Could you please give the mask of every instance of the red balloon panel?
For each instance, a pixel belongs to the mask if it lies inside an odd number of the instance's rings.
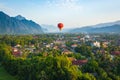
[[[64,27],[63,23],[59,23],[58,26],[58,27],[60,30]]]

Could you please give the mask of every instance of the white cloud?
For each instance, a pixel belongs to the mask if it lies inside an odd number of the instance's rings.
[[[82,8],[83,7],[78,4],[79,0],[49,0],[47,2],[47,6],[50,7],[48,8],[53,7],[61,9],[72,10],[81,10]]]

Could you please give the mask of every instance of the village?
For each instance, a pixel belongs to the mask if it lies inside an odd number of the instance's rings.
[[[80,53],[76,50],[77,48],[78,47],[82,45],[88,46],[93,49],[91,49],[91,53],[94,55],[98,53],[104,54],[107,53],[111,53],[109,54],[111,58],[112,59],[113,59],[115,55],[116,56],[120,55],[120,50],[118,49],[113,50],[109,51],[106,49],[110,46],[120,46],[120,39],[118,39],[115,43],[114,40],[106,38],[101,37],[101,35],[94,34],[88,35],[90,34],[79,34],[81,35],[77,34],[76,36],[66,36],[66,34],[56,34],[51,37],[55,36],[54,37],[54,41],[53,39],[52,41],[48,43],[49,42],[44,42],[44,41],[41,43],[38,42],[38,43],[26,45],[26,44],[23,46],[19,44],[17,44],[14,46],[12,46],[12,54],[17,57],[25,57],[29,55],[30,53],[33,54],[37,54],[35,55],[42,53],[42,52],[46,53],[43,55],[47,56],[49,52],[49,50],[58,51],[60,51],[60,54],[63,55],[82,54]],[[87,63],[90,58],[89,57],[85,55],[80,55],[86,58],[82,59],[77,59],[74,57],[69,56],[68,59],[74,64],[72,65],[76,65],[80,66]],[[33,36],[33,40],[34,39],[36,40],[40,38],[39,36]]]
[[[33,80],[38,80],[41,78],[43,78],[43,80],[46,80],[46,78],[49,78],[54,80],[54,77],[57,76],[56,79],[64,80],[67,76],[63,73],[67,73],[70,77],[74,75],[75,80],[77,75],[78,80],[87,80],[85,79],[92,80],[103,80],[120,80],[119,74],[120,70],[120,34],[112,34],[114,33],[106,34],[98,34],[76,33],[72,34],[64,33],[53,33],[55,34],[50,34],[30,35],[8,35],[0,36],[0,56],[1,66],[3,66],[10,74],[14,76],[18,75],[20,79],[20,80],[24,80],[28,79]],[[41,75],[45,77],[35,77],[39,75]],[[58,74],[59,74],[65,77],[58,76]]]

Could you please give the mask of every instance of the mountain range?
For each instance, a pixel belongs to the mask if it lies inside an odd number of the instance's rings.
[[[15,17],[11,17],[3,12],[1,10],[0,12],[0,34],[43,34],[44,32],[47,33],[54,33],[58,32],[58,33],[60,32],[58,28],[57,27],[53,25],[43,24],[41,26],[35,22],[31,20],[28,20],[24,17],[20,15],[19,15]],[[105,23],[101,23],[96,25],[86,26],[81,27],[79,28],[67,29],[63,29],[62,32],[73,33],[87,33],[85,32],[90,33],[120,33],[120,21],[118,20],[119,21]]]
[[[120,33],[120,21],[118,20],[119,21],[105,23],[101,23],[96,25],[86,26],[84,26],[80,28],[71,29],[69,32],[76,33]]]
[[[28,20],[20,15],[19,15],[15,17],[11,17],[3,12],[1,10],[0,12],[0,34],[39,34],[43,33],[43,31],[40,25],[31,20]]]

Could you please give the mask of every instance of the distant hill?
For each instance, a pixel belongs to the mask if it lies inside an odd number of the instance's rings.
[[[43,33],[42,29],[40,25],[31,20],[28,20],[23,17],[20,15],[19,15],[15,17],[11,17],[3,12],[1,10],[0,13],[0,34],[39,34]]]
[[[73,29],[68,32],[77,33],[82,33],[80,32],[84,33],[88,32],[86,33],[120,33],[120,21],[116,21],[114,22],[106,23],[96,24],[98,25],[89,26],[78,28]]]
[[[91,31],[95,33],[120,33],[120,25],[110,25],[112,26],[108,26],[99,28],[94,28],[90,31],[88,32],[92,32]]]
[[[97,24],[96,25],[92,25],[92,27],[96,27],[96,28],[109,26],[116,25],[120,25],[120,20],[112,22],[110,22]]]

